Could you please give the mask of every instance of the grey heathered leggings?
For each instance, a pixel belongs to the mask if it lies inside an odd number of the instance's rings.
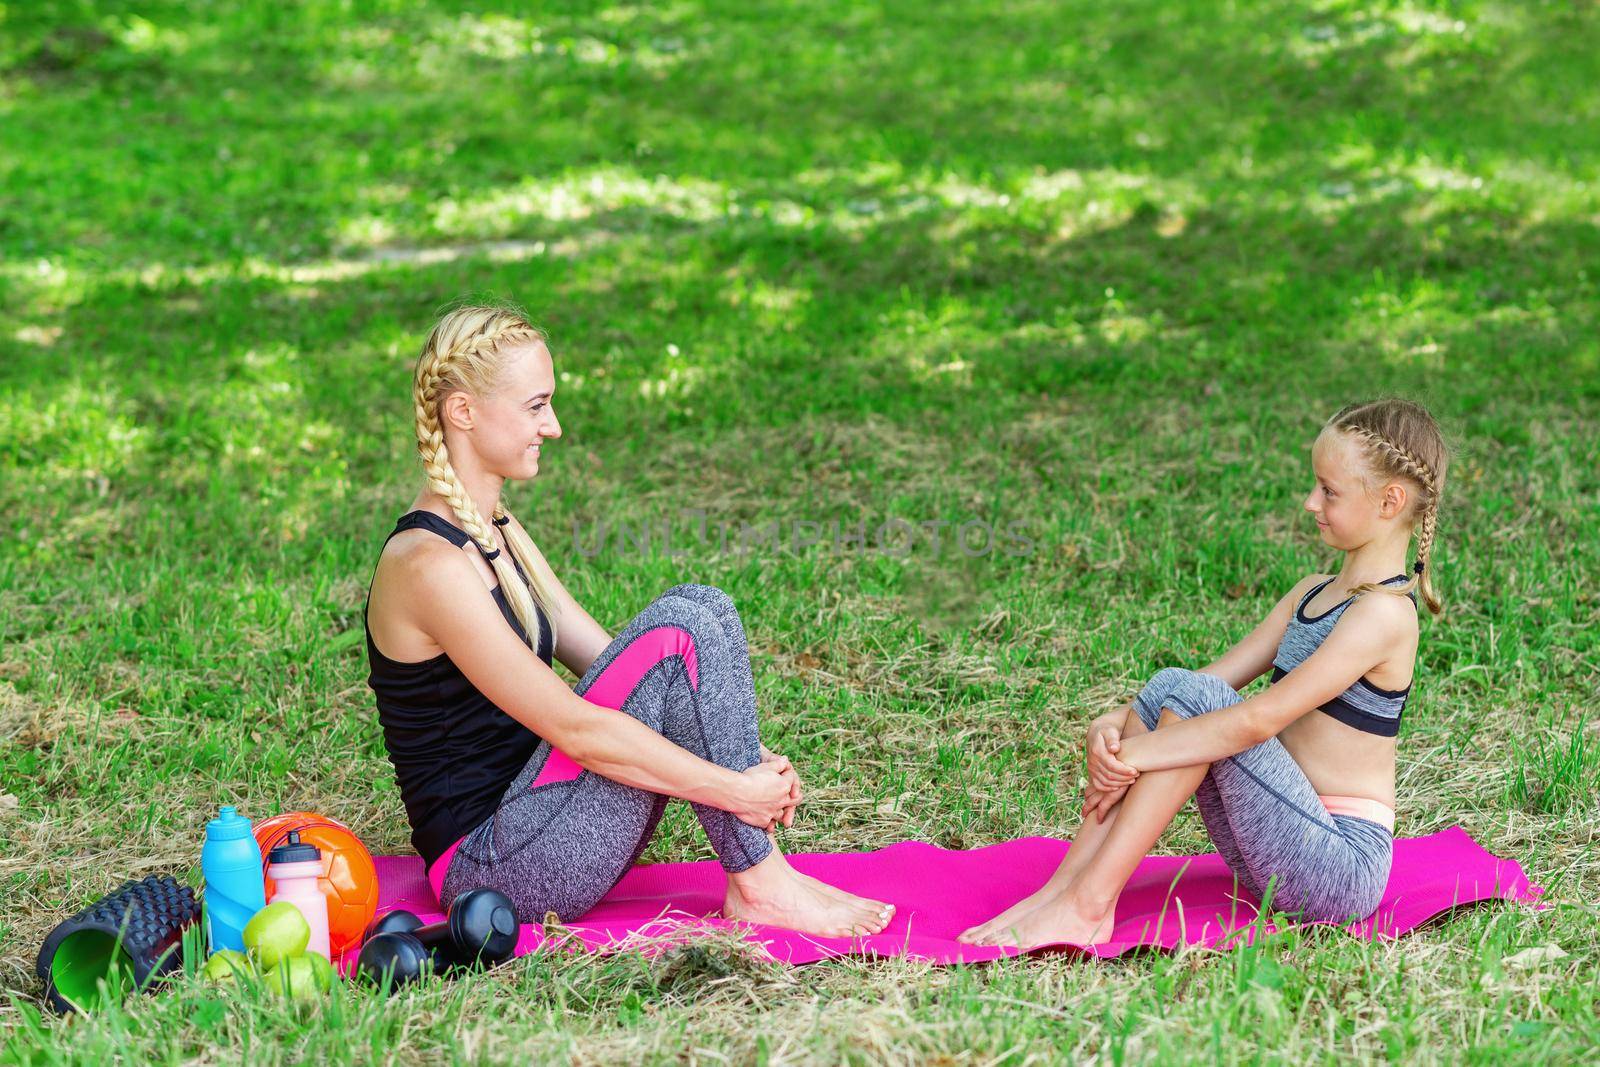
[[[1386,827],[1365,819],[1328,813],[1302,769],[1275,736],[1236,755],[1213,762],[1196,793],[1196,803],[1211,839],[1244,888],[1260,899],[1271,878],[1276,877],[1271,908],[1309,920],[1338,921],[1364,918],[1374,912],[1385,889],[1392,861],[1393,835]],[[1154,675],[1133,701],[1144,726],[1155,730],[1163,707],[1187,719],[1241,702],[1244,698],[1219,677],[1180,668],[1166,668]]]
[[[583,769],[542,740],[491,816],[459,841],[442,882],[441,902],[447,905],[461,892],[479,886],[493,887],[511,898],[522,922],[539,922],[548,911],[569,922],[589,911],[636,862],[655,830],[669,798]],[[635,617],[585,672],[574,691],[599,705],[621,709],[683,748],[723,767],[741,772],[760,761],[755,693],[743,625],[729,596],[707,585],[679,585],[662,594]],[[765,859],[773,847],[767,833],[720,809],[694,803],[693,807],[725,871],[740,872]]]

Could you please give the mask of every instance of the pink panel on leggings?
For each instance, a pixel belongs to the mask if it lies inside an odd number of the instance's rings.
[[[427,880],[435,892],[436,896],[442,898],[443,894],[442,887],[451,861],[465,835],[450,845],[433,864],[426,869]]]
[[[547,761],[529,789],[536,789],[543,785],[576,779],[582,772],[583,768],[562,751],[552,746]]]
[[[628,644],[595,680],[585,694],[583,699],[618,711],[645,675],[662,661],[674,655],[682,657],[692,687],[698,689],[697,658],[693,638],[688,632],[676,627],[658,627],[644,632]],[[544,766],[530,787],[534,789],[547,784],[576,779],[584,769],[554,745]]]
[[[686,631],[676,627],[664,626],[645,631],[630,643],[599,676],[584,695],[584,699],[602,706],[620,710],[627,698],[649,670],[665,659],[675,655],[682,656],[692,688],[698,689],[697,654],[692,636]]]
[[[692,636],[685,630],[675,627],[657,627],[640,634],[600,674],[584,695],[584,699],[601,706],[618,710],[648,672],[663,660],[673,656],[681,656],[692,688],[698,689],[697,654]],[[584,770],[572,758],[552,745],[550,756],[529,789],[534,789],[547,784],[576,779]],[[437,896],[442,896],[442,885],[451,860],[460,843],[458,839],[427,869],[427,879]]]

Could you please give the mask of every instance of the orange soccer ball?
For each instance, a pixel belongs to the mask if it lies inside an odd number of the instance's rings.
[[[266,873],[270,851],[286,841],[290,831],[298,831],[302,842],[314,845],[321,851],[323,870],[318,882],[328,901],[331,956],[336,960],[345,949],[358,944],[365,928],[376,912],[378,900],[378,883],[374,862],[368,850],[353,832],[335,819],[313,812],[289,812],[265,820],[254,826],[254,835],[261,852],[266,895],[269,901],[274,891],[274,882]]]

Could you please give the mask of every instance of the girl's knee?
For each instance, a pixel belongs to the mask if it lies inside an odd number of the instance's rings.
[[[1133,701],[1140,720],[1147,730],[1157,729],[1161,710],[1165,706],[1168,695],[1186,682],[1190,671],[1181,668],[1169,667],[1157,672],[1142,688]]]
[[[1188,678],[1168,694],[1165,706],[1184,718],[1191,718],[1238,703],[1243,699],[1234,689],[1221,679],[1213,675],[1191,671]]]
[[[1166,668],[1156,673],[1134,701],[1141,720],[1150,730],[1158,727],[1162,709],[1169,710],[1181,718],[1188,719],[1240,702],[1243,698],[1221,678],[1202,672],[1180,668]]]

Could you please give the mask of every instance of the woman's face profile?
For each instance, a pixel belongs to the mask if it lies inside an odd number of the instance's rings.
[[[510,350],[494,395],[470,403],[475,417],[468,438],[486,468],[508,479],[525,480],[538,475],[541,446],[547,441],[560,437],[562,431],[553,407],[555,380],[551,355],[543,342],[531,341]]]

